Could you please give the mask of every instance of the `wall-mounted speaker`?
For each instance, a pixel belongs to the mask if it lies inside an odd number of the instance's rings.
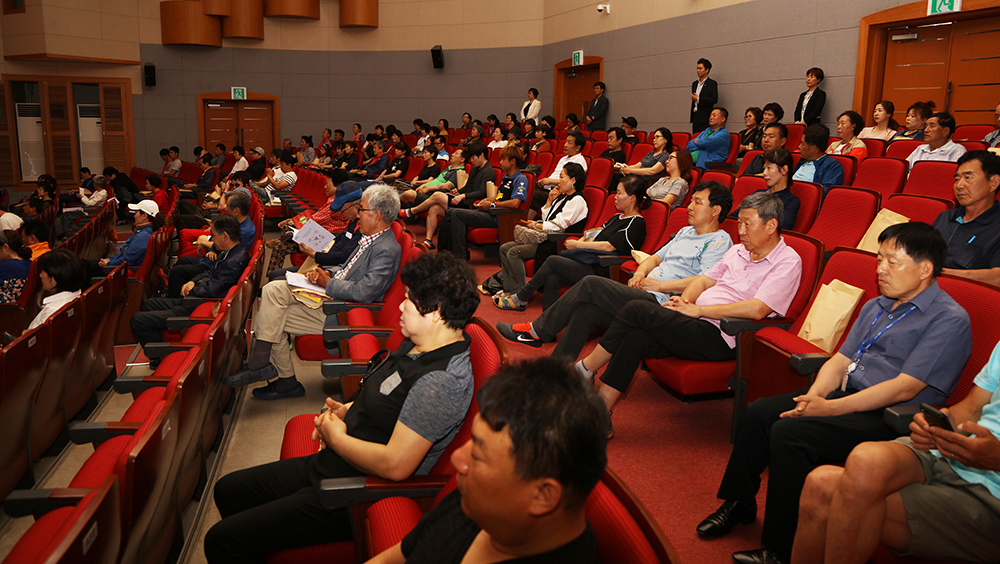
[[[144,85],[148,87],[152,87],[156,86],[156,76],[155,65],[150,63],[144,64]]]
[[[432,59],[433,67],[436,69],[440,69],[444,68],[443,51],[441,45],[435,45],[431,50]]]

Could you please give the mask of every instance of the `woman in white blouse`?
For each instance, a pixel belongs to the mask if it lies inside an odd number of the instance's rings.
[[[538,90],[534,88],[530,88],[528,91],[528,100],[524,102],[521,112],[520,120],[533,119],[537,124],[539,116],[541,103],[537,98],[538,94]]]
[[[74,253],[65,249],[55,249],[46,253],[37,259],[37,268],[44,295],[41,308],[29,326],[29,330],[40,326],[62,307],[80,296],[85,280],[84,264]]]

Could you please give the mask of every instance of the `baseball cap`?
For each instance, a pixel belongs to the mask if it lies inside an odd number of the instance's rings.
[[[330,207],[331,211],[340,211],[347,203],[362,199],[362,191],[357,182],[353,181],[345,181],[338,186],[335,195],[334,199],[331,203]]]
[[[143,211],[146,215],[154,216],[159,213],[158,205],[152,200],[144,200],[136,204],[128,204],[128,209],[131,211]]]
[[[637,127],[638,123],[636,118],[632,116],[628,116],[630,117],[623,117],[622,119],[622,123],[634,128]]]
[[[265,150],[261,147],[257,146],[259,147],[254,148],[253,150],[261,156],[264,156],[265,154]]]

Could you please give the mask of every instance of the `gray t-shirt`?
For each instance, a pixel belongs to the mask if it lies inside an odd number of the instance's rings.
[[[216,167],[222,167],[225,163],[225,154],[218,154],[220,155],[213,156],[211,160],[211,166]]]
[[[652,199],[661,200],[671,194],[676,195],[677,198],[671,206],[671,209],[676,208],[684,199],[688,191],[688,182],[682,178],[677,178],[672,180],[665,176],[659,180],[648,188],[647,193]]]
[[[472,399],[474,388],[474,382],[470,352],[467,350],[451,358],[445,370],[429,372],[414,383],[405,400],[397,420],[433,444],[414,474],[426,476],[457,433],[464,420]]]
[[[168,163],[166,172],[173,172],[175,177],[180,171],[182,167],[182,161],[179,159],[175,159]]]

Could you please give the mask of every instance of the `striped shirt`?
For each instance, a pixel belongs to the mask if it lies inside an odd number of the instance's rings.
[[[390,229],[388,228],[373,235],[361,237],[357,247],[352,255],[344,266],[334,274],[334,278],[342,281],[346,279],[351,269],[361,255],[377,238]]]

